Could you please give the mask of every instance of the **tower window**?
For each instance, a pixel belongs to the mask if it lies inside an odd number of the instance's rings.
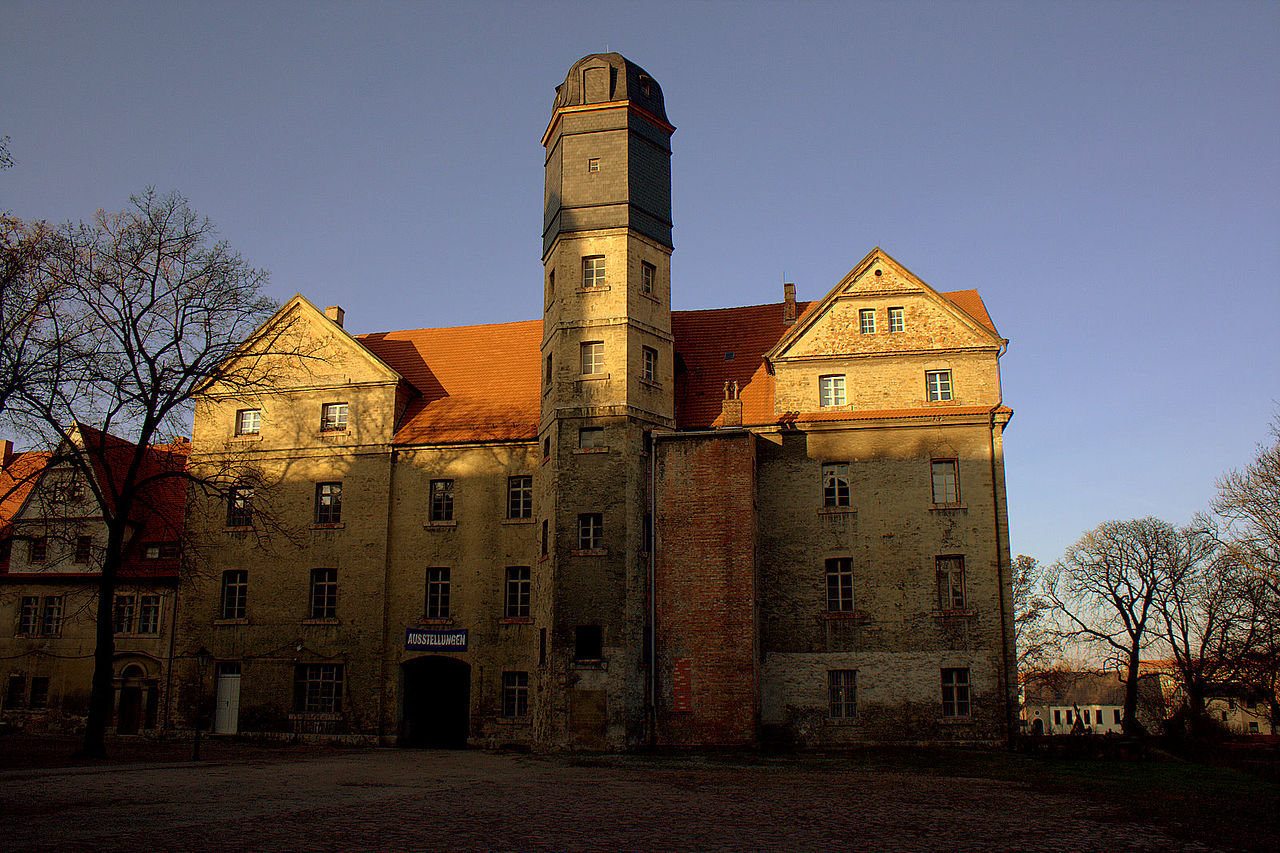
[[[898,333],[903,332],[905,327],[904,316],[904,309],[901,307],[891,307],[888,309],[889,329],[890,333]]]
[[[581,373],[585,376],[604,374],[604,342],[586,342],[581,344],[580,350],[581,354]]]
[[[860,325],[860,332],[863,334],[875,333],[875,309],[863,309],[859,311]]]
[[[600,171],[600,162],[599,158],[590,158],[588,160],[587,169],[589,173],[595,173]]]
[[[642,376],[644,380],[651,382],[657,382],[657,361],[658,355],[655,349],[647,347],[642,347]]]
[[[656,275],[656,267],[652,264],[645,262],[641,262],[641,291],[645,294],[652,294],[654,291],[654,286]]]
[[[582,288],[600,287],[605,285],[605,280],[606,269],[604,256],[587,256],[582,259]]]

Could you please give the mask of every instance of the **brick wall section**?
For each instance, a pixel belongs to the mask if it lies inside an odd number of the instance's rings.
[[[756,588],[755,437],[747,432],[728,431],[722,435],[671,436],[657,441],[656,528],[655,576],[657,612],[658,742],[665,745],[744,745],[755,741],[759,711],[759,667]]]

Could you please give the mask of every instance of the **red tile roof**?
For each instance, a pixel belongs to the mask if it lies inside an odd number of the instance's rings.
[[[511,323],[375,333],[357,336],[358,341],[396,371],[419,393],[409,404],[393,439],[401,445],[487,441],[536,440],[540,417],[542,321],[534,320]],[[718,425],[726,382],[737,382],[746,425],[757,425],[792,420],[808,421],[930,416],[939,414],[939,409],[797,414],[775,412],[773,377],[766,369],[762,358],[790,327],[782,322],[782,302],[735,308],[671,312],[676,356],[676,420],[680,429],[702,429]],[[994,333],[995,329],[976,290],[964,290],[940,294]],[[949,414],[986,413],[988,409],[948,409]],[[819,303],[797,303],[800,317]]]

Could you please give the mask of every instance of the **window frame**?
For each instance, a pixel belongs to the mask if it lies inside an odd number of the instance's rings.
[[[533,475],[513,475],[508,477],[507,520],[528,520],[533,518]]]
[[[347,432],[349,424],[349,402],[330,402],[321,405],[320,433],[332,433]]]
[[[74,564],[85,565],[90,563],[92,558],[93,540],[92,536],[79,536],[77,538],[74,555]]]
[[[503,671],[502,679],[500,717],[514,719],[527,717],[529,713],[528,700],[529,696],[528,671]]]
[[[951,369],[925,371],[926,397],[926,402],[949,402],[954,400],[954,388]]]
[[[341,713],[344,678],[343,663],[300,663],[295,665],[295,673],[294,712],[306,714],[313,713],[332,714]]]
[[[597,512],[593,513],[580,513],[578,517],[578,550],[583,551],[599,550],[603,548],[603,513]]]
[[[532,572],[530,566],[508,566],[505,570],[504,595],[504,618],[519,619],[531,617],[532,582]]]
[[[865,308],[859,310],[860,334],[874,334],[876,331],[876,312],[874,308]]]
[[[136,595],[131,594],[118,594],[114,597],[112,613],[113,633],[130,635],[134,633],[136,610]]]
[[[261,409],[254,408],[238,409],[235,418],[235,436],[255,436],[261,434]]]
[[[23,595],[20,600],[16,636],[38,636],[40,631],[42,610],[41,603],[41,595]]]
[[[603,630],[601,625],[597,624],[575,625],[574,638],[574,661],[595,663],[603,660]],[[590,652],[595,652],[594,656]]]
[[[48,708],[48,703],[49,689],[51,680],[49,676],[33,676],[30,680],[30,693],[27,705],[28,709],[38,710]]]
[[[849,508],[851,504],[851,493],[849,471],[850,466],[848,462],[827,462],[821,464],[822,504],[823,508]]]
[[[451,567],[427,567],[426,571],[424,595],[424,619],[446,619],[451,618]]]
[[[312,569],[309,576],[309,619],[336,619],[338,602],[338,573],[335,567],[321,567]]]
[[[580,427],[578,433],[578,450],[595,450],[604,449],[608,446],[605,440],[605,429],[602,427]]]
[[[820,408],[832,408],[847,405],[846,386],[846,374],[829,374],[818,376],[818,400]]]
[[[935,556],[935,564],[937,587],[937,597],[936,601],[939,611],[944,613],[965,611],[967,604],[967,595],[965,571],[965,559],[963,555],[950,554]]]
[[[891,333],[901,333],[905,331],[905,312],[904,307],[899,307],[895,306],[887,308],[888,316],[888,331]]]
[[[604,341],[585,341],[580,343],[580,375],[584,377],[597,377],[605,374],[605,362],[604,358],[605,346]]]
[[[970,675],[970,669],[966,667],[957,667],[949,668],[943,667],[941,671],[942,717],[952,719],[966,719],[972,717],[972,701]]]
[[[247,606],[248,572],[244,569],[229,569],[223,571],[222,577],[219,614],[219,618],[226,620],[241,620],[247,618]]]
[[[253,505],[255,488],[250,486],[233,486],[228,492],[226,527],[251,527],[253,523]]]
[[[647,295],[654,295],[656,279],[656,265],[641,260],[640,272],[641,286],[641,293]]]
[[[958,459],[954,458],[945,459],[931,459],[930,468],[932,501],[935,506],[954,506],[961,503],[961,494],[959,482]],[[947,501],[949,484],[950,498]],[[941,466],[947,466],[946,470]]]
[[[648,346],[642,346],[641,350],[642,356],[642,380],[652,383],[657,383],[657,364],[658,354],[656,349]]]
[[[827,597],[826,612],[830,614],[852,614],[855,608],[854,569],[852,557],[828,557],[824,562],[827,587]]]
[[[158,636],[160,632],[162,605],[162,597],[158,594],[140,594],[138,597],[136,633],[141,636]]]
[[[341,524],[342,498],[342,481],[329,481],[316,483],[315,512],[315,524]]]
[[[429,485],[429,511],[428,520],[432,523],[450,523],[456,521],[454,496],[455,480],[451,479],[431,479]]]
[[[64,604],[62,595],[52,595],[43,597],[41,616],[40,635],[48,637],[60,637],[64,618]]]
[[[852,720],[857,718],[857,669],[835,669],[828,671],[828,697],[829,701],[828,710],[831,718],[837,720]]]
[[[606,275],[607,270],[604,255],[582,256],[581,268],[582,278],[582,288],[586,289],[605,286],[607,280]]]
[[[43,564],[48,561],[49,542],[47,536],[41,536],[39,537],[34,537],[29,541],[28,554],[28,562],[33,565],[39,564]]]

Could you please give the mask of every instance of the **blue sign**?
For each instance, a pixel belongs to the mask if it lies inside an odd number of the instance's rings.
[[[466,651],[468,646],[468,629],[440,630],[431,630],[415,628],[406,628],[405,646],[406,650],[441,650]]]

